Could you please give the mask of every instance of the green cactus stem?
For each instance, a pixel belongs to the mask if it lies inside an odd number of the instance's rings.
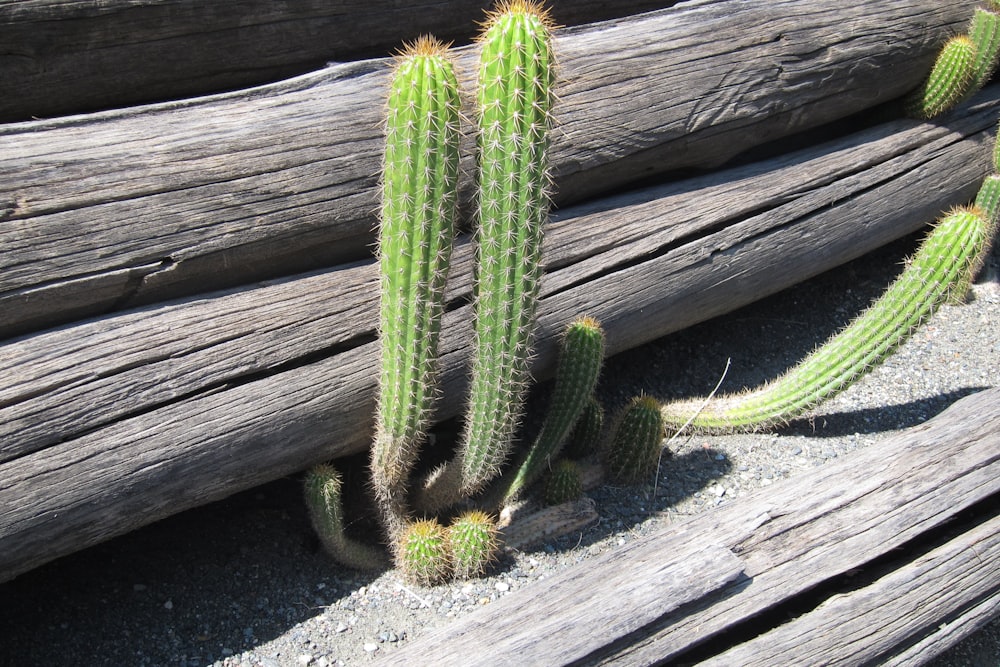
[[[399,537],[399,543],[395,549],[397,565],[405,578],[414,583],[425,586],[431,586],[448,580],[452,574],[452,557],[449,544],[447,530],[434,519],[427,519],[406,524]]]
[[[950,39],[944,46],[938,56],[930,74],[920,87],[907,96],[903,104],[909,116],[920,119],[929,119],[948,111],[960,102],[969,91],[974,77],[977,54],[976,46],[967,35],[960,35]]]
[[[306,474],[304,482],[305,500],[312,525],[325,549],[338,562],[354,569],[369,571],[385,568],[388,564],[383,553],[374,547],[354,540],[346,536],[342,502],[342,479],[338,471],[331,465],[323,464],[312,467]]]
[[[604,410],[600,403],[595,397],[591,396],[580,415],[570,435],[567,439],[562,451],[563,455],[570,459],[581,460],[597,453],[600,445],[604,423]]]
[[[625,408],[617,422],[607,454],[606,463],[608,474],[614,482],[622,484],[638,484],[649,478],[656,466],[664,435],[664,426],[660,402],[649,396],[638,396]]]
[[[583,493],[582,473],[579,464],[569,459],[560,459],[553,466],[545,480],[543,498],[546,505],[552,506],[579,499]]]
[[[991,78],[1000,57],[1000,14],[981,8],[975,8],[967,34],[977,49],[973,69],[973,73],[967,96],[971,95],[982,88]]]
[[[745,394],[668,404],[663,409],[665,421],[672,426],[682,426],[694,415],[691,426],[700,431],[750,431],[786,423],[844,389],[884,360],[911,335],[914,330],[954,295],[964,296],[985,255],[996,224],[988,219],[987,214],[973,206],[951,210],[932,230],[902,273],[867,311],[783,376],[757,390]]]
[[[445,284],[454,237],[459,151],[459,98],[457,80],[444,45],[425,36],[405,48],[397,60],[392,79],[388,103],[379,248],[380,282],[380,333],[381,363],[376,432],[371,463],[373,484],[387,530],[393,539],[405,523],[407,480],[425,436],[434,395],[436,362]]]
[[[452,556],[453,572],[456,577],[463,579],[481,576],[496,559],[499,547],[497,523],[487,514],[478,510],[470,510],[456,518],[448,527],[448,540]]]
[[[505,499],[505,504],[513,501],[548,469],[559,454],[560,450],[593,394],[603,361],[605,340],[603,331],[598,321],[585,315],[570,323],[564,333],[561,345],[554,387],[548,412],[540,432],[510,482]]]
[[[1000,175],[996,174],[992,174],[984,180],[977,194],[975,201],[974,206],[983,212],[992,225],[996,225],[1000,215]]]
[[[477,99],[479,181],[474,346],[469,404],[462,441],[456,457],[430,477],[418,498],[418,506],[432,513],[482,489],[499,471],[508,456],[514,431],[520,418],[529,377],[528,363],[536,314],[541,267],[542,229],[549,208],[547,155],[553,76],[550,26],[545,12],[532,2],[511,0],[491,14],[480,41],[481,53]]]

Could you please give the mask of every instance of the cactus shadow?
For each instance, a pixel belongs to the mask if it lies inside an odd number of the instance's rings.
[[[775,431],[782,435],[795,435],[813,438],[834,438],[860,434],[881,433],[913,427],[932,419],[960,399],[990,388],[987,386],[969,386],[927,397],[893,405],[872,407],[859,410],[816,415],[806,418],[796,419],[786,426]]]

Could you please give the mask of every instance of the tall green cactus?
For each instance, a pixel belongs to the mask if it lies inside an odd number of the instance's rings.
[[[542,229],[548,210],[548,134],[552,101],[553,65],[550,29],[546,13],[536,4],[523,0],[509,0],[490,15],[482,37],[477,99],[479,183],[478,204],[479,209],[474,352],[469,404],[462,443],[455,458],[433,474],[418,497],[418,503],[425,511],[435,511],[479,491],[497,474],[508,455],[513,434],[520,417],[529,376],[528,362],[535,319],[541,267]]]
[[[512,502],[529,486],[536,481],[555,460],[573,427],[590,400],[597,382],[604,355],[604,334],[598,322],[593,318],[585,316],[571,322],[563,336],[551,403],[541,430],[512,479],[507,489],[505,503]]]
[[[803,413],[842,390],[889,356],[915,329],[953,295],[964,295],[984,257],[996,226],[986,213],[974,206],[951,211],[933,229],[903,272],[874,304],[847,327],[780,378],[758,390],[749,393],[703,401],[685,401],[664,406],[663,415],[667,424],[680,427],[696,414],[691,424],[695,429],[707,431],[753,430],[785,422]]]
[[[388,104],[379,249],[381,305],[380,314],[381,365],[375,442],[372,451],[372,481],[390,538],[394,539],[405,523],[407,482],[425,435],[434,394],[434,380],[444,289],[454,236],[459,153],[459,96],[456,76],[443,44],[424,36],[401,52],[392,79]]]
[[[952,38],[944,45],[935,62],[931,72],[920,87],[907,96],[904,103],[907,113],[914,118],[930,119],[952,108],[965,97],[970,90],[975,73],[977,50],[975,43],[966,35],[959,35]]]
[[[306,474],[304,484],[306,503],[312,525],[324,547],[336,561],[355,569],[364,570],[376,570],[387,566],[387,562],[382,553],[370,545],[351,539],[346,535],[342,503],[342,479],[338,471],[331,465],[323,464],[312,467]]]

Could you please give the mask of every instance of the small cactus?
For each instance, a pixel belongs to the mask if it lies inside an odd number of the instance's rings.
[[[648,479],[656,466],[664,435],[664,423],[659,402],[650,396],[638,396],[625,408],[616,425],[607,455],[607,468],[610,478],[620,484],[636,484]]]
[[[434,395],[436,360],[445,285],[454,235],[459,153],[459,100],[457,79],[443,44],[425,36],[405,48],[398,59],[392,79],[388,105],[379,247],[381,305],[380,310],[381,363],[376,432],[372,453],[372,481],[390,539],[395,537],[406,521],[406,482],[424,439]]]
[[[965,295],[988,249],[996,224],[984,211],[973,206],[952,210],[932,230],[902,273],[876,302],[848,326],[783,376],[759,389],[746,394],[668,404],[663,410],[665,421],[671,426],[681,426],[689,421],[696,430],[711,431],[755,430],[786,422],[802,414],[845,388],[884,360],[945,302]],[[997,186],[991,180],[990,193]]]
[[[496,559],[499,546],[497,524],[490,516],[480,510],[471,510],[457,517],[448,528],[448,540],[452,556],[453,572],[456,577],[464,579],[481,576]]]
[[[995,226],[1000,218],[1000,174],[990,174],[983,182],[977,194],[974,205],[977,209],[981,210],[990,222]]]
[[[908,95],[904,102],[907,113],[914,118],[929,119],[948,111],[961,101],[969,91],[974,77],[977,54],[976,44],[966,35],[960,35],[950,39],[941,50],[929,76],[919,88]]]
[[[604,333],[596,319],[584,316],[575,320],[568,325],[562,340],[554,388],[549,409],[541,430],[509,484],[505,502],[509,503],[538,479],[557,457],[571,430],[591,398],[597,382],[604,356]]]
[[[578,461],[597,453],[601,443],[601,436],[604,430],[604,409],[595,397],[591,396],[577,420],[563,447],[563,456]]]
[[[384,568],[387,564],[383,553],[375,548],[347,537],[345,533],[342,503],[342,479],[338,471],[331,465],[323,464],[312,467],[306,474],[304,484],[306,503],[312,525],[325,549],[338,562],[354,569],[369,571]]]
[[[553,70],[550,27],[545,11],[529,0],[508,0],[491,13],[480,41],[481,51],[477,99],[479,181],[474,343],[470,396],[463,438],[456,457],[427,481],[416,502],[423,511],[435,512],[477,492],[496,476],[508,456],[514,432],[520,418],[529,377],[528,365],[536,314],[541,269],[542,227],[548,213],[548,132],[551,121]]]
[[[397,566],[408,580],[419,585],[430,586],[446,581],[452,575],[452,561],[447,530],[434,519],[409,522],[400,533],[399,542],[395,550]]]
[[[579,499],[583,493],[582,475],[579,464],[574,461],[566,459],[560,459],[554,464],[545,481],[543,498],[546,505],[552,506]]]

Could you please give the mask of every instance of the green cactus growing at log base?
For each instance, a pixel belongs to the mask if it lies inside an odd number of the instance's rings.
[[[542,227],[548,213],[548,134],[552,101],[553,62],[548,14],[527,0],[510,0],[491,13],[482,37],[477,99],[479,181],[474,342],[470,396],[463,438],[457,456],[433,473],[418,492],[416,504],[424,512],[436,512],[478,492],[499,473],[508,456],[515,428],[518,424],[529,379],[528,364],[534,326],[541,269]]]
[[[552,467],[545,480],[543,495],[543,499],[546,505],[557,505],[576,500],[582,496],[583,490],[582,472],[578,463],[568,459],[559,459]]]
[[[706,431],[755,430],[784,423],[804,413],[844,389],[884,360],[924,321],[954,295],[964,295],[981,263],[996,225],[987,214],[975,207],[954,209],[939,222],[920,247],[908,265],[881,298],[843,330],[783,376],[760,389],[740,395],[718,397],[706,402],[702,400],[677,402],[663,406],[663,415],[667,425],[679,427],[689,422],[695,430]]]
[[[565,457],[575,460],[581,460],[597,453],[601,442],[604,424],[604,410],[601,404],[595,397],[591,396],[584,407],[564,445],[562,453]]]
[[[407,579],[419,585],[430,586],[446,581],[452,575],[452,560],[447,531],[437,520],[432,518],[409,523],[405,525],[398,538],[398,543],[395,548],[396,565]]]
[[[382,206],[379,242],[380,284],[380,332],[381,362],[376,431],[371,458],[372,482],[390,540],[394,539],[406,522],[408,477],[424,440],[434,396],[434,377],[445,284],[454,237],[459,159],[459,95],[456,75],[444,45],[426,36],[405,48],[397,59],[389,94],[382,185]]]
[[[636,397],[626,406],[613,429],[613,435],[606,457],[607,471],[614,482],[625,484],[638,484],[649,478],[656,466],[664,435],[664,421],[660,403],[655,398],[643,395]]]
[[[496,559],[499,548],[498,532],[496,523],[492,517],[479,510],[470,510],[457,517],[448,527],[447,536],[455,576],[464,579],[481,576]]]
[[[604,356],[604,333],[596,319],[584,316],[571,322],[564,333],[561,345],[552,397],[547,415],[539,433],[507,486],[504,504],[515,501],[521,493],[542,476],[559,454],[560,450],[591,398],[597,382]]]
[[[338,562],[351,568],[365,571],[381,569],[388,564],[382,552],[373,546],[351,539],[346,534],[342,498],[342,477],[333,466],[325,464],[312,467],[306,474],[304,482],[305,499],[312,526],[327,552]]]

